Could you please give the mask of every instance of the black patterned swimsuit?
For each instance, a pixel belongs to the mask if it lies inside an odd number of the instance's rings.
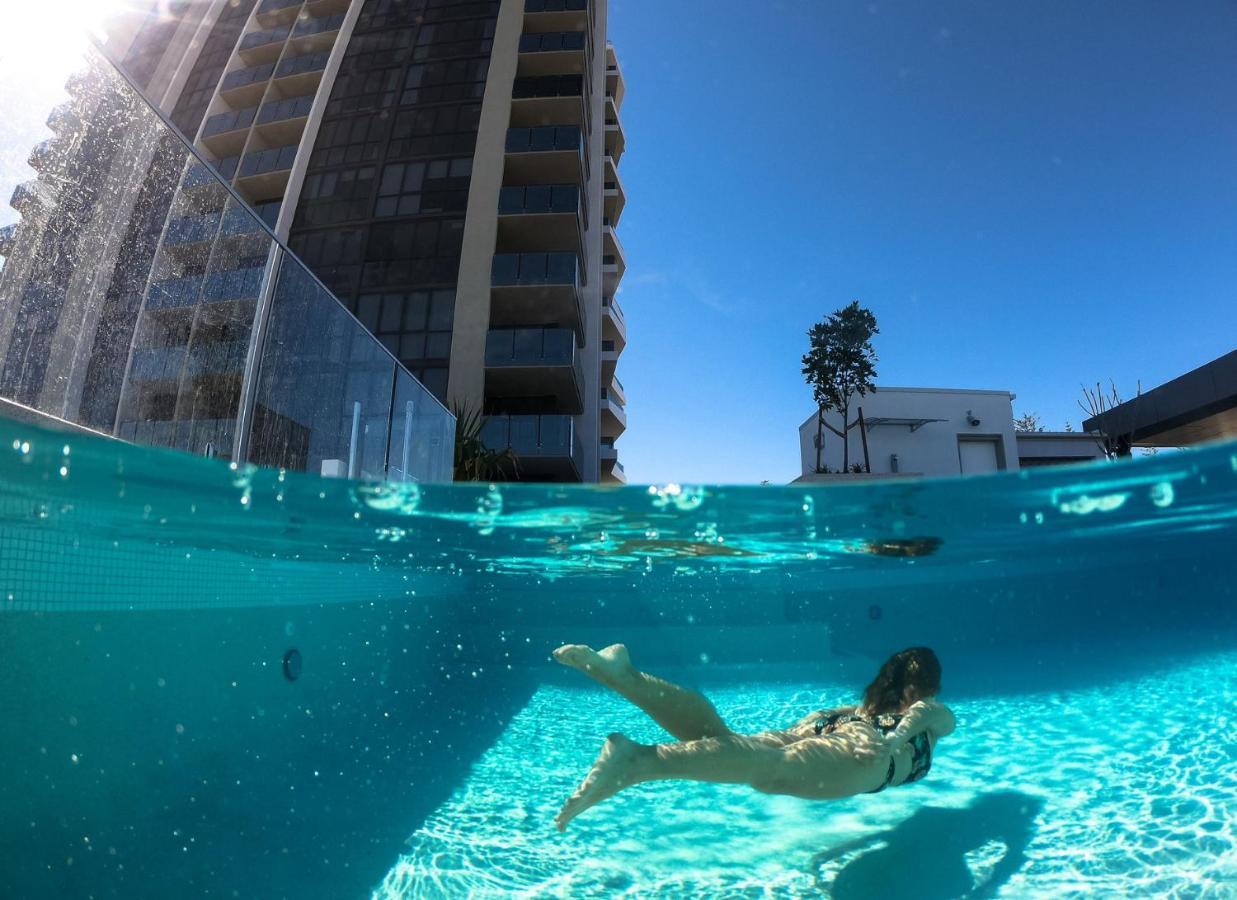
[[[842,725],[852,722],[861,722],[873,728],[886,737],[896,729],[904,716],[895,714],[884,714],[872,719],[853,713],[833,713],[827,717],[823,717],[815,723],[815,733],[819,735],[833,732]],[[908,784],[923,779],[930,769],[932,750],[930,739],[927,731],[922,731],[909,740],[913,752],[909,774],[901,784]],[[891,756],[886,777],[883,783],[868,793],[876,793],[882,791],[891,784],[895,775],[895,759]]]

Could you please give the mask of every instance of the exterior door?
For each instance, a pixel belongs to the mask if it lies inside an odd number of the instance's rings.
[[[958,444],[959,450],[960,470],[963,475],[980,474],[995,472],[1001,469],[998,453],[998,441],[990,439],[960,439]]]

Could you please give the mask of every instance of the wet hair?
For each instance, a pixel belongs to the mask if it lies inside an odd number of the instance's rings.
[[[926,699],[939,693],[941,681],[941,666],[935,653],[928,647],[913,647],[894,654],[882,665],[877,676],[864,692],[862,706],[871,716],[901,711],[906,702],[905,692],[908,687],[913,688],[918,699]]]

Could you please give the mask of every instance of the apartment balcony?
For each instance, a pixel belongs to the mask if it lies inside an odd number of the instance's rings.
[[[322,75],[330,56],[330,50],[285,57],[276,66],[273,77],[273,86],[288,97],[315,94],[321,82]]]
[[[625,134],[621,122],[617,117],[611,118],[607,116],[605,125],[604,146],[606,155],[612,157],[617,165],[625,150]]]
[[[614,439],[602,437],[599,447],[599,457],[601,472],[601,482],[612,484],[626,484],[627,480],[624,468],[618,460],[618,455]]]
[[[572,328],[578,334],[582,334],[583,321],[580,297],[581,276],[579,258],[574,252],[510,253],[496,254],[493,261],[490,320],[491,326],[500,328],[526,326],[534,323]]]
[[[260,107],[255,123],[258,132],[264,141],[275,146],[286,146],[298,142],[302,134],[315,98],[314,94],[304,95],[269,101]]]
[[[574,331],[564,328],[491,329],[487,335],[485,358],[485,390],[487,398],[538,398],[553,397],[560,411],[575,414],[582,412],[582,396],[583,374]]]
[[[298,55],[328,50],[332,47],[345,18],[343,12],[319,17],[299,18],[292,30],[287,52],[291,55]]]
[[[548,250],[581,252],[584,227],[580,188],[576,184],[505,186],[500,190],[497,245],[502,251],[521,252]]]
[[[252,66],[276,61],[280,56],[291,29],[291,22],[244,35],[238,46],[238,54],[247,65]]]
[[[255,300],[260,291],[265,269],[259,266],[210,273],[205,276],[194,276],[166,279],[152,284],[146,298],[146,308],[152,310],[188,307],[199,302],[234,302],[240,300]]]
[[[504,176],[506,183],[528,185],[569,183],[582,185],[587,179],[588,169],[585,156],[583,134],[578,126],[546,126],[542,127],[516,127],[508,129],[505,148],[506,154]]]
[[[510,125],[514,127],[534,127],[567,125],[586,126],[588,121],[584,92],[584,80],[582,75],[569,74],[532,77],[516,77],[513,86],[510,119]]]
[[[613,44],[607,44],[606,51],[606,94],[613,96],[616,108],[621,108],[625,95],[625,80]]]
[[[626,430],[627,422],[625,404],[616,392],[603,388],[600,393],[600,431],[603,437],[617,438]]]
[[[588,35],[582,31],[554,31],[550,32],[526,33],[520,37],[517,77],[530,77],[572,74],[583,75],[588,65]]]
[[[603,294],[607,296],[614,296],[617,292],[619,284],[625,273],[626,265],[625,254],[613,225],[602,228],[602,260]]]
[[[226,74],[220,83],[220,96],[231,106],[235,108],[256,107],[264,96],[270,77],[274,74],[276,65],[273,61],[263,64],[236,69]]]
[[[251,208],[247,206],[233,206],[221,215],[219,211],[176,217],[170,221],[163,239],[163,247],[177,259],[189,259],[210,252],[210,248],[221,243],[226,244],[231,255],[237,257],[261,253],[270,241],[261,221],[273,228],[281,206],[278,200]]]
[[[286,189],[290,171],[294,163],[298,149],[296,143],[280,147],[251,151],[242,158],[237,175],[236,184],[248,198],[282,196]]]
[[[604,159],[603,194],[603,214],[612,226],[617,226],[625,206],[626,200],[625,189],[618,172],[617,164],[614,158],[607,155]]]
[[[297,18],[304,0],[263,0],[259,3],[254,16],[263,28],[271,28],[277,25],[290,23]]]
[[[251,106],[215,114],[206,119],[200,133],[200,141],[214,156],[223,157],[238,154],[243,150],[248,137],[248,133],[259,111],[258,106]]]
[[[34,179],[17,185],[11,196],[10,205],[16,211],[25,214],[40,206],[49,208],[55,205],[51,190],[47,186],[36,179]]]
[[[582,450],[571,415],[499,415],[487,417],[481,430],[481,440],[489,448],[500,451],[511,449],[518,462],[520,479],[563,482],[579,482],[582,477]]]
[[[8,256],[11,251],[16,238],[18,223],[13,223],[6,226],[0,227],[0,256]]]
[[[602,338],[612,342],[620,351],[625,348],[627,333],[624,314],[616,299],[608,295],[603,295],[602,302]]]
[[[601,343],[601,370],[603,383],[614,378],[618,360],[623,348],[618,345],[615,341],[603,339]]]
[[[243,372],[249,345],[248,341],[227,341],[210,343],[197,343],[191,348],[184,346],[142,347],[134,349],[129,378],[135,381],[160,381],[177,380],[205,375],[230,374],[238,375]]]
[[[221,217],[219,212],[175,217],[169,222],[163,238],[163,246],[170,250],[178,250],[182,248],[190,248],[213,241],[218,232]]]
[[[53,108],[46,121],[47,126],[58,135],[63,136],[67,133],[75,131],[81,127],[81,120],[71,101],[66,101]]]
[[[525,0],[524,32],[571,31],[587,31],[591,29],[591,12],[589,0]]]
[[[59,139],[54,137],[44,140],[33,147],[28,158],[28,164],[37,171],[41,173],[49,172],[56,166],[64,161],[64,152],[59,145]]]
[[[231,181],[235,175],[242,158],[238,155],[219,159],[209,164],[194,162],[188,167],[182,182],[182,190],[190,194],[202,193],[209,194],[223,192],[218,180]]]

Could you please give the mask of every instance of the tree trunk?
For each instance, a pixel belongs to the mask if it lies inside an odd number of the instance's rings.
[[[816,463],[815,470],[818,475],[822,472],[823,434],[823,407],[818,407],[818,427],[816,441]]]
[[[859,406],[857,420],[861,435],[864,458],[864,466],[867,474],[871,474],[868,444],[866,433],[866,425],[862,406]]]
[[[842,432],[843,430],[843,463],[842,472],[845,473],[849,472],[849,428],[848,419],[849,405],[845,404],[842,409],[843,415]]]

